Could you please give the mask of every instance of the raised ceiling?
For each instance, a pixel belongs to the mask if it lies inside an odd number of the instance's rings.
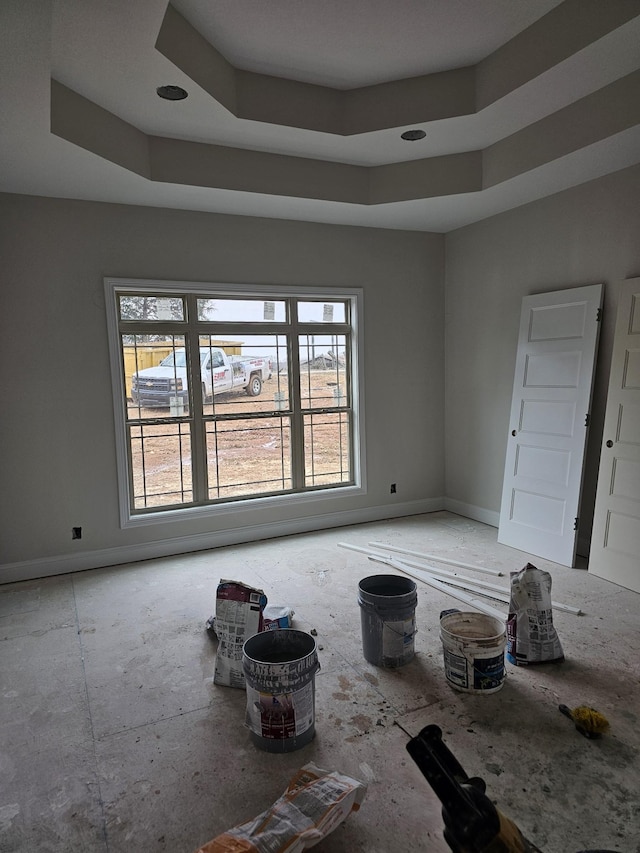
[[[0,5],[2,135],[0,139],[0,191],[344,224],[444,232],[640,162],[640,0],[242,0],[28,0],[4,0]],[[186,101],[163,101],[155,93],[162,84],[179,85],[189,92]],[[401,132],[418,127],[427,133],[422,141],[403,142]]]

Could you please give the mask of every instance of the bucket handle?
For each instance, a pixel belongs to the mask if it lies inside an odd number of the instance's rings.
[[[390,626],[385,622],[385,627],[390,631],[401,637],[406,637],[410,639],[414,638],[417,633],[418,633],[418,629],[414,627],[414,631],[410,634],[405,634],[404,632],[398,631]]]
[[[359,606],[365,610],[371,612],[380,617],[388,615],[387,609],[380,609],[373,603],[364,601],[359,597],[358,602]],[[415,613],[415,607],[414,610]]]

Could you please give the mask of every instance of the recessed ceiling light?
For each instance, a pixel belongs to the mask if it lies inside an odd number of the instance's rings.
[[[426,137],[426,131],[419,129],[411,129],[413,130],[408,130],[401,134],[401,139],[408,141],[415,141],[420,140]]]
[[[188,95],[187,91],[181,87],[174,85],[164,85],[157,88],[157,93],[161,98],[174,101],[185,99]]]

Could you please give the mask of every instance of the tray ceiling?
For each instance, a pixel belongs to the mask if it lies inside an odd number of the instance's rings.
[[[350,0],[272,0],[269,4],[255,0],[110,0],[5,0],[0,11],[3,80],[0,191],[344,224],[444,232],[640,162],[640,3],[636,0]],[[155,89],[166,84],[184,87],[189,97],[180,101],[161,100]],[[411,128],[425,131],[424,139],[405,142],[400,135]]]

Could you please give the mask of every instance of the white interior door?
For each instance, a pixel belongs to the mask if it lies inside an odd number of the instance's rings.
[[[509,429],[498,537],[499,542],[567,566],[574,566],[582,475],[597,346],[599,334],[602,284],[531,296],[523,299]]]
[[[640,593],[640,277],[624,281],[620,291],[598,482],[589,563],[590,572]]]

